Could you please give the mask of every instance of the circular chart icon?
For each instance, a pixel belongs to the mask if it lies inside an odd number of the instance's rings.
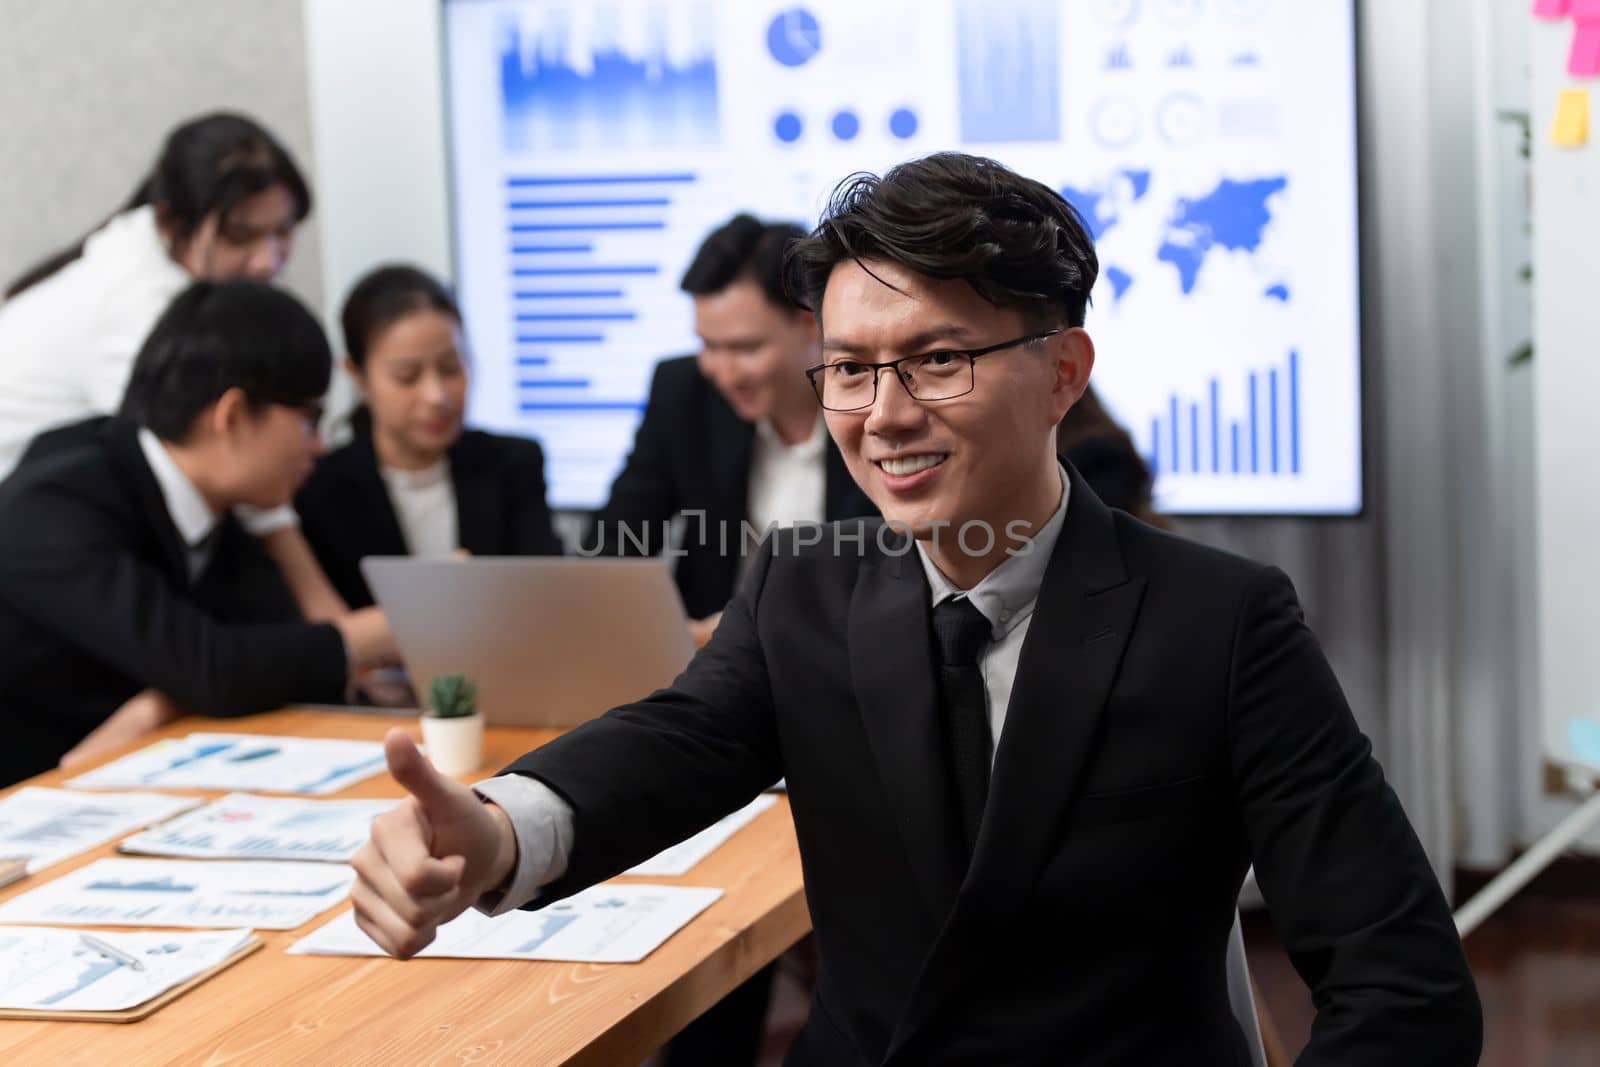
[[[908,139],[914,136],[919,126],[919,120],[916,113],[912,109],[904,107],[894,110],[889,119],[889,128],[891,133],[895,138],[903,140]]]
[[[1091,109],[1089,120],[1092,134],[1105,147],[1114,149],[1127,147],[1139,138],[1141,125],[1139,109],[1130,96],[1108,96],[1097,100]]]
[[[850,141],[856,137],[860,128],[860,122],[855,113],[849,110],[841,110],[834,115],[831,126],[834,135],[841,141]]]
[[[1131,24],[1138,15],[1139,0],[1098,0],[1097,13],[1100,21],[1107,26],[1122,27]]]
[[[773,133],[783,143],[793,143],[799,139],[803,131],[803,121],[796,113],[789,111],[778,113],[773,123]]]
[[[768,50],[777,62],[787,67],[799,67],[811,60],[821,48],[820,26],[812,13],[800,6],[779,12],[769,24],[766,36]]]
[[[1204,134],[1205,115],[1204,106],[1198,97],[1189,93],[1176,93],[1168,96],[1158,105],[1156,116],[1156,127],[1162,138],[1172,145],[1179,147],[1192,145],[1201,140]]]

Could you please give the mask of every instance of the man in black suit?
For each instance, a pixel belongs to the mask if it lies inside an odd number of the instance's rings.
[[[834,440],[885,517],[773,538],[754,563],[712,640],[671,688],[615,710],[528,755],[472,792],[433,773],[399,731],[387,738],[391,767],[413,798],[375,823],[352,895],[361,927],[390,953],[408,957],[461,908],[541,907],[624,868],[745,802],[777,774],[786,775],[822,967],[810,1017],[789,1053],[789,1064],[1248,1064],[1246,1043],[1227,1003],[1224,955],[1242,876],[1251,862],[1280,933],[1319,1010],[1302,1064],[1475,1064],[1481,1044],[1481,1006],[1440,888],[1281,571],[1183,541],[1105,507],[1055,452],[1054,427],[1087,385],[1095,350],[1081,323],[1098,264],[1083,224],[1054,191],[984,159],[941,154],[847,182],[792,263],[797,286],[820,311],[826,364],[812,371]]]
[[[330,624],[306,624],[271,560],[232,516],[234,506],[276,507],[287,502],[319,451],[316,415],[331,372],[331,355],[319,325],[291,296],[262,284],[197,284],[174,301],[137,357],[129,394],[140,398],[125,417],[102,418],[58,432],[58,443],[36,450],[0,487],[0,703],[11,710],[11,737],[0,756],[0,785],[50,769],[69,752],[79,758],[130,739],[182,710],[208,715],[245,714],[293,701],[339,700],[352,669],[384,663],[395,655],[386,622],[376,610],[354,613]]]
[[[817,359],[819,335],[813,316],[790,300],[782,281],[785,246],[804,234],[797,226],[764,223],[740,214],[712,233],[696,253],[680,285],[693,298],[696,330],[703,344],[700,354],[665,360],[657,367],[634,446],[585,540],[585,554],[623,555],[658,554],[664,550],[669,521],[676,515],[688,516],[675,574],[689,617],[710,622],[694,628],[702,644],[735,589],[747,540],[751,550],[771,523],[818,522],[876,514],[871,502],[856,485],[824,427],[816,396],[803,380],[803,368]]]

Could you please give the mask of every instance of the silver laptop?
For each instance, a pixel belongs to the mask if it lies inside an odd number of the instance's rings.
[[[522,558],[474,558],[462,560],[422,560],[406,557],[368,557],[360,566],[376,599],[387,615],[418,699],[425,700],[431,677],[462,673],[477,685],[479,706],[491,726],[571,727],[671,683],[695,652],[683,606],[666,561],[658,559]]]

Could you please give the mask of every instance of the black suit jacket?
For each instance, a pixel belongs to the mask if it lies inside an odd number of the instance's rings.
[[[670,688],[611,712],[526,756],[509,769],[543,780],[573,806],[576,827],[569,871],[539,898],[539,906],[620,871],[744,803],[774,779],[786,776],[821,963],[812,1011],[787,1060],[794,1065],[1064,1064],[1248,1064],[1226,994],[1225,951],[1242,877],[1252,860],[1276,926],[1320,1009],[1303,1065],[1475,1064],[1481,1040],[1480,1007],[1448,909],[1412,828],[1375,762],[1282,572],[1186,542],[1107,509],[1074,471],[1070,505],[1025,638],[972,865],[963,870],[936,709],[928,585],[915,551],[875,520],[844,524],[864,539],[804,548],[782,535],[758,557],[711,641]]]
[[[603,555],[659,554],[664,548],[664,530],[674,515],[698,512],[705,518],[688,522],[675,574],[689,616],[699,619],[724,609],[738,579],[740,531],[748,516],[748,486],[755,427],[738,416],[700,371],[693,355],[663,360],[655,371],[647,404],[631,453],[584,540],[586,551]],[[834,520],[875,515],[877,510],[852,479],[831,437],[826,443],[825,519]]]
[[[562,555],[563,545],[554,530],[547,502],[542,449],[533,440],[466,430],[449,450],[448,458],[457,512],[458,543],[475,556]],[[410,554],[387,488],[381,476],[370,433],[360,432],[350,443],[323,458],[295,500],[305,536],[337,591],[353,609],[375,602],[358,565],[366,556],[401,556]]]
[[[333,626],[305,624],[275,566],[230,514],[219,523],[210,562],[194,584],[189,581],[186,552],[130,423],[102,417],[57,432],[0,484],[0,706],[8,710],[10,736],[0,752],[0,783],[9,784],[47,769],[126,700],[146,687],[160,690],[189,712],[208,715],[243,714],[294,702],[339,700],[347,678],[342,638]]]

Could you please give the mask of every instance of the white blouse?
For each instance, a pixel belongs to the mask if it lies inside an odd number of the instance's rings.
[[[447,461],[441,460],[431,467],[420,471],[401,470],[380,465],[380,470],[410,554],[419,558],[447,558],[459,547],[457,507]]]

